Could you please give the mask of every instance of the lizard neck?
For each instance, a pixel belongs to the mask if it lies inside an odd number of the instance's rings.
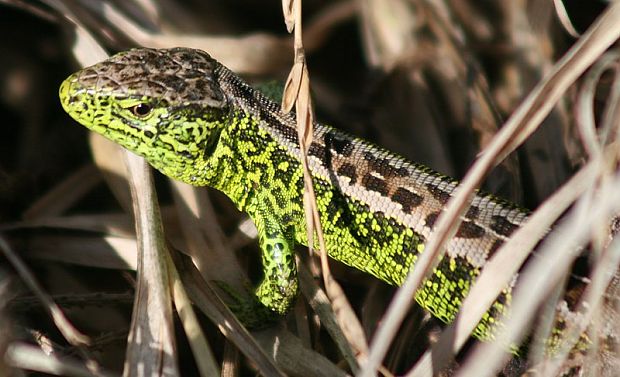
[[[278,195],[279,199],[289,198],[301,190],[298,168],[299,163],[297,135],[292,114],[283,113],[278,105],[254,89],[225,67],[220,65],[215,70],[214,77],[225,94],[227,103],[230,111],[217,144],[217,149],[209,161],[216,172],[208,184],[229,196],[238,208],[249,213],[253,211],[252,200],[261,193],[287,193]],[[283,131],[287,140],[282,140]]]
[[[253,196],[262,179],[261,165],[254,160],[252,153],[263,151],[263,140],[257,136],[258,128],[256,121],[250,116],[242,112],[237,112],[228,118],[219,136],[217,147],[211,156],[207,157],[202,176],[207,177],[207,181],[200,184],[213,187],[227,195],[240,210],[246,210],[248,203]]]

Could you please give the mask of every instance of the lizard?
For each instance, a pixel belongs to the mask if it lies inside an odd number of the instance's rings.
[[[187,48],[157,49],[139,48],[119,53],[108,59],[71,75],[60,85],[59,94],[63,109],[79,123],[141,156],[166,176],[197,186],[210,186],[225,193],[238,208],[250,216],[258,230],[264,276],[255,291],[258,301],[271,312],[283,315],[289,310],[299,292],[294,254],[294,244],[308,245],[303,202],[303,177],[295,118],[205,52]],[[374,276],[391,285],[401,285],[421,254],[438,217],[457,186],[457,181],[330,126],[316,123],[307,156],[329,257]],[[518,227],[528,219],[528,212],[518,206],[479,190],[455,235],[446,245],[446,253],[415,295],[415,300],[434,316],[446,323],[453,321],[464,298],[485,264]],[[503,290],[479,322],[472,335],[482,340],[492,339],[500,318],[508,312],[515,279]]]

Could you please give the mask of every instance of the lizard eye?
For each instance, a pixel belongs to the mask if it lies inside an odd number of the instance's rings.
[[[132,112],[135,116],[140,117],[144,117],[148,115],[152,111],[153,107],[147,104],[141,103],[130,108]]]

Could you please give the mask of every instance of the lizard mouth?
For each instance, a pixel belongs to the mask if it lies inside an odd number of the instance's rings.
[[[73,74],[63,81],[59,89],[59,95],[62,107],[73,119],[86,126],[91,119],[88,116],[88,107],[89,109],[87,98],[84,97],[84,89],[79,85],[77,76]]]
[[[61,83],[59,90],[59,97],[64,110],[68,112],[72,109],[72,105],[78,100],[74,95],[73,83],[77,80],[76,79],[73,74],[66,79]]]

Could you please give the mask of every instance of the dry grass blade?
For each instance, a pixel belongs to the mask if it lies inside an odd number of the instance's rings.
[[[174,304],[186,334],[201,376],[215,376],[220,374],[220,371],[212,351],[207,341],[194,312],[189,298],[181,281],[177,270],[169,256],[167,255],[172,292],[174,297]]]
[[[325,292],[323,292],[312,277],[307,268],[302,265],[299,270],[300,286],[305,297],[315,313],[316,313],[343,355],[349,365],[356,367],[351,369],[355,372],[357,368],[357,361],[348,338],[345,334],[347,332],[342,330],[337,317]],[[360,336],[356,339],[364,339],[366,336]],[[358,330],[348,331],[352,333]],[[360,345],[354,345],[356,349]]]
[[[102,232],[108,235],[113,236],[133,238],[135,233],[133,227],[133,221],[129,215],[118,213],[109,213],[111,214],[91,215],[83,215],[52,217],[43,217],[38,219],[28,220],[3,225],[0,230],[11,230],[35,228],[50,228],[96,232]]]
[[[24,344],[14,343],[9,346],[4,355],[6,361],[15,368],[19,368],[53,375],[73,377],[90,377],[95,375],[100,377],[113,376],[101,370],[94,374],[80,363],[70,360],[58,358],[47,354],[39,348]]]
[[[609,52],[605,55],[616,59],[616,63],[612,68],[612,73],[614,73],[614,77],[602,116],[600,127],[600,135],[601,143],[604,144],[608,143],[615,139],[617,141],[619,137],[619,125],[618,121],[620,113],[620,69],[618,63],[620,59],[620,50],[616,49]]]
[[[169,260],[163,236],[163,231],[150,169],[143,159],[126,151],[128,169],[131,178],[130,182],[137,231],[138,251],[137,283],[132,320],[128,341],[127,354],[124,371],[124,376],[175,376],[179,375],[176,357],[176,344],[174,334],[169,271],[172,267],[168,266]]]
[[[374,339],[369,360],[361,376],[373,376],[410,305],[414,293],[439,259],[443,246],[454,234],[459,223],[458,219],[465,211],[474,191],[491,168],[503,159],[519,145],[533,132],[566,90],[620,35],[620,5],[612,2],[605,12],[555,66],[550,75],[537,86],[516,110],[469,171],[437,221],[435,231],[428,241],[425,250],[414,269],[398,292],[390,306],[385,321],[379,329]]]
[[[44,237],[32,240],[32,250],[28,252],[27,257],[32,258],[57,261],[100,268],[110,268],[122,270],[137,270],[136,242],[134,238],[122,238],[110,236],[90,238],[78,237],[73,240],[64,235],[62,241],[57,241],[52,238]],[[190,264],[181,264],[180,267],[184,281],[191,289],[191,297],[211,320],[220,326],[224,334],[231,338],[240,350],[255,362],[264,375],[273,375],[275,368],[272,361],[247,334],[247,332],[223,303],[212,289],[196,271],[194,265],[188,270]],[[179,316],[183,317],[182,311],[189,311],[190,308],[177,302],[178,296],[178,289],[176,280],[173,276],[172,282],[175,293],[175,305],[179,305]],[[188,338],[201,335],[188,330]],[[201,289],[196,289],[197,282],[202,282]],[[219,308],[219,314],[213,314],[214,308]],[[83,254],[85,249],[89,250],[89,254]],[[268,349],[275,349],[273,343]],[[196,359],[204,356],[197,354]],[[62,247],[57,247],[58,243],[62,243]],[[187,257],[182,257],[185,262]],[[213,267],[220,265],[215,263]]]
[[[53,318],[54,322],[60,331],[70,344],[79,346],[87,344],[89,341],[87,337],[74,328],[72,324],[68,322],[61,310],[48,295],[44,293],[39,284],[35,278],[17,256],[11,251],[10,247],[3,238],[0,238],[0,248],[7,258],[11,262],[27,285],[39,298]],[[62,11],[69,13],[63,5],[54,1],[50,1],[51,5],[57,7]],[[88,34],[81,29],[78,40],[82,40],[84,38],[88,38]],[[14,354],[12,356],[19,357],[21,353]]]
[[[577,124],[581,140],[585,149],[589,155],[596,155],[601,153],[596,128],[594,110],[594,98],[596,91],[596,86],[604,72],[615,67],[620,57],[620,52],[612,50],[602,56],[587,74],[585,78],[578,96],[576,110]]]
[[[345,377],[347,374],[322,355],[307,348],[303,345],[299,338],[284,330],[269,329],[259,333],[255,333],[257,341],[265,348],[271,347],[276,344],[274,356],[278,364],[288,375],[292,376],[307,377],[311,376],[322,377]]]
[[[299,95],[304,66],[303,62],[296,62],[291,69],[289,74],[285,82],[283,93],[281,106],[283,111],[290,112],[293,108]]]
[[[296,19],[294,7],[296,6],[300,6],[301,4],[295,0],[282,0],[282,8],[285,22],[288,32],[291,33],[295,27]]]
[[[563,0],[553,0],[554,8],[558,17],[558,19],[561,23],[567,33],[568,33],[575,38],[579,38],[580,34],[575,28],[571,21],[565,6]]]
[[[178,182],[171,182],[182,233],[187,244],[185,248],[190,252],[193,261],[203,278],[200,283],[205,285],[208,292],[212,293],[213,289],[210,282],[215,281],[223,282],[241,295],[247,293],[246,287],[250,284],[226,239],[223,232],[215,218],[215,214],[206,191]],[[179,314],[185,326],[193,326],[186,330],[197,363],[204,364],[206,360],[202,360],[202,352],[207,346],[206,341],[202,340],[203,334],[199,327],[186,322],[179,310]],[[230,311],[224,310],[223,305],[219,299],[209,295],[209,299],[216,301],[209,306],[217,305],[220,309],[218,317],[212,314],[209,316],[217,323],[234,323],[239,326],[235,317]],[[255,343],[244,341],[234,343],[247,355],[258,354],[266,365],[263,369],[269,370],[271,361],[265,361],[264,356]],[[211,365],[199,366],[204,375],[213,375],[214,371]],[[175,281],[175,291],[183,289],[182,284]],[[191,308],[187,306],[186,310],[189,316],[193,316]],[[178,279],[176,269],[173,274]],[[244,297],[249,301],[253,297]],[[194,346],[194,337],[197,342]],[[211,354],[210,350],[207,355]]]
[[[413,26],[416,21],[410,10],[410,2],[405,0],[393,0],[389,1],[379,0],[370,0],[368,1],[359,1],[360,12],[363,18],[362,31],[365,35],[365,49],[371,65],[378,67],[387,72],[394,67],[398,60],[403,57],[403,52],[408,50],[414,44],[412,32]]]
[[[15,253],[3,237],[0,237],[0,250],[5,257],[16,270],[23,281],[29,288],[39,299],[51,316],[58,329],[69,343],[78,346],[87,345],[90,339],[84,335],[73,326],[67,319],[62,311],[49,295],[46,294],[33,274]]]
[[[236,377],[238,374],[237,367],[239,363],[239,351],[234,347],[232,343],[227,341],[224,346],[224,351],[222,363],[222,368],[221,377]]]
[[[338,323],[348,341],[363,359],[369,350],[362,327],[344,293],[341,287],[331,275],[326,247],[313,185],[312,176],[308,167],[307,153],[312,143],[314,120],[310,90],[309,74],[307,69],[302,39],[301,6],[301,0],[295,0],[287,5],[294,15],[295,63],[288,78],[283,97],[283,108],[288,111],[295,103],[298,137],[300,148],[300,156],[304,179],[304,205],[306,217],[308,245],[312,251],[315,245],[319,245],[322,274],[326,291],[331,300]],[[347,359],[351,368],[355,372],[358,368],[357,364],[351,359]],[[318,241],[315,243],[315,233]]]
[[[568,340],[563,348],[554,359],[547,362],[537,368],[541,373],[541,375],[554,376],[560,375],[564,363],[569,357],[569,353],[578,341],[580,335],[585,331],[587,326],[598,311],[602,310],[601,305],[606,289],[614,277],[620,263],[620,239],[616,238],[609,247],[597,263],[596,267],[592,274],[592,281],[589,285],[578,307],[580,313],[585,313],[583,320],[578,324],[572,324],[566,331]],[[594,365],[584,366],[586,371],[595,371],[601,366]],[[608,352],[617,352],[617,350],[604,350]],[[606,347],[599,344],[598,347]],[[613,357],[619,357],[615,354]]]
[[[78,170],[69,177],[64,180],[42,197],[36,201],[24,212],[23,217],[26,220],[54,216],[63,212],[81,198],[85,194],[91,190],[101,179],[100,175],[93,165],[90,164]]]
[[[178,253],[176,253],[173,258],[181,280],[194,304],[217,325],[220,331],[226,336],[251,360],[255,363],[259,371],[265,375],[270,376],[283,376],[283,374],[273,363],[272,359],[267,356],[256,343],[252,337],[234,316],[230,310],[222,301],[211,287],[211,286],[205,283],[199,272],[189,258]],[[264,349],[272,349],[274,344],[270,344]]]
[[[34,237],[30,242],[31,249],[24,254],[29,258],[100,268],[106,268],[124,270],[137,270],[136,240],[124,237],[107,236],[103,237],[92,237],[46,236],[42,236]],[[88,249],[88,253],[83,252]]]
[[[89,142],[95,164],[102,173],[104,180],[118,202],[125,211],[131,213],[131,202],[130,191],[127,180],[123,178],[128,176],[127,167],[122,163],[124,154],[123,150],[118,145],[98,134],[94,133],[89,133]]]
[[[592,161],[551,197],[547,199],[535,213],[529,218],[527,223],[513,234],[509,241],[500,248],[497,253],[488,263],[470,291],[462,306],[457,318],[442,334],[439,340],[433,347],[433,352],[427,351],[408,376],[431,376],[434,370],[441,370],[453,355],[458,352],[477,324],[482,316],[504,287],[508,285],[510,281],[537,242],[542,238],[553,223],[590,185],[601,161]]]
[[[138,282],[125,363],[124,374],[128,376],[151,375],[164,375],[175,376],[179,374],[177,369],[170,288],[168,281],[168,269],[164,255],[167,251],[163,239],[163,231],[158,207],[151,180],[151,176],[145,161],[129,152],[125,152],[130,188],[131,188],[138,238]],[[78,33],[78,42],[74,49],[75,56],[84,66],[107,58],[103,50],[83,28],[76,26]]]
[[[214,280],[223,281],[241,293],[248,284],[248,280],[234,253],[216,219],[214,210],[206,190],[190,186],[181,182],[171,181],[171,185],[179,220],[180,228],[186,242],[184,249],[189,252],[196,266],[206,281]]]
[[[601,195],[597,202],[578,206],[571,213],[554,231],[545,241],[539,251],[538,258],[523,272],[520,283],[514,294],[511,316],[505,323],[505,330],[498,335],[497,340],[491,343],[479,344],[461,370],[458,376],[489,376],[494,374],[505,357],[504,344],[514,344],[524,335],[533,315],[541,302],[558,283],[567,270],[580,247],[586,243],[590,235],[590,229],[581,225],[585,223],[594,223],[600,219],[608,219],[620,210],[620,178],[616,176],[613,180],[600,187]],[[537,292],[536,296],[532,297],[531,292]]]

